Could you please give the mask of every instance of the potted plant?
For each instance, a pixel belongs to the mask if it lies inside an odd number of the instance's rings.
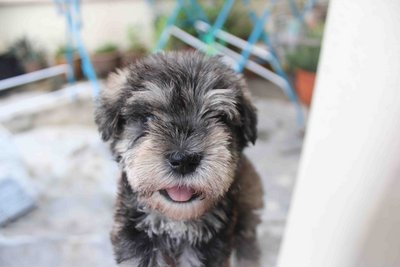
[[[139,30],[137,28],[133,27],[129,27],[128,30],[128,36],[129,46],[128,50],[124,52],[121,58],[121,65],[124,66],[136,61],[136,60],[141,58],[147,54],[149,53],[147,46],[142,42],[137,34]]]
[[[223,30],[236,36],[244,40],[248,39],[253,27],[253,24],[249,16],[246,15],[248,11],[242,1],[236,1],[233,6],[221,30]],[[190,35],[200,38],[203,42],[208,43],[210,42],[210,35],[204,34],[194,28],[192,18],[188,18],[186,12],[180,12],[176,20],[175,25]],[[222,0],[215,0],[213,1],[200,1],[200,4],[206,16],[210,22],[216,21],[220,11],[226,3]],[[195,48],[172,36],[168,41],[163,50],[195,50]],[[168,16],[162,14],[157,16],[154,22],[156,40],[159,40],[161,35],[167,24],[168,20]],[[242,51],[235,46],[229,44],[223,41],[218,38],[214,38],[214,40],[232,50],[241,53]],[[260,64],[267,68],[271,67],[266,61],[250,55],[250,60],[255,60]],[[244,73],[247,77],[258,77],[257,75],[245,68]],[[193,6],[189,6],[188,10],[193,13],[197,13]],[[190,10],[191,8],[195,10]]]
[[[113,70],[118,67],[119,63],[120,57],[117,45],[116,45],[112,43],[106,43],[95,50],[95,51],[91,58],[93,66],[96,72],[100,77],[104,77]]]
[[[320,46],[299,45],[292,54],[289,55],[288,60],[291,67],[294,71],[294,78],[295,88],[301,101],[307,106],[310,106],[312,98],[313,90],[315,82],[316,74],[318,63],[320,51]]]
[[[247,40],[252,29],[252,23],[250,18],[246,16],[247,12],[246,8],[241,1],[236,1],[233,6],[226,20],[222,29],[243,39]],[[206,17],[212,22],[216,20],[219,14],[219,12],[226,2],[221,0],[211,1],[212,2],[206,1],[200,1]],[[187,17],[186,12],[180,12],[176,20],[175,25],[191,35],[199,37],[199,33],[195,28],[191,19]],[[190,50],[194,48],[176,38],[170,38],[164,50]],[[165,28],[168,20],[168,16],[162,14],[157,16],[154,22],[156,39],[159,40],[161,34]],[[192,7],[188,7],[188,12],[197,13],[196,7],[190,6]],[[206,42],[208,40],[202,40]]]
[[[46,57],[44,51],[34,46],[28,38],[24,37],[15,42],[10,48],[10,54],[15,56],[18,59],[26,73],[36,71],[46,67],[47,66]]]
[[[28,38],[24,37],[19,39],[11,45],[7,52],[7,56],[12,58],[15,60],[8,62],[11,64],[6,67],[11,70],[17,66],[20,67],[21,72],[16,74],[28,73],[40,70],[48,66],[44,50],[38,47],[37,44],[32,43]],[[30,82],[20,86],[27,90],[32,90],[49,91],[54,90],[60,87],[59,77],[54,76],[43,79],[39,79],[35,81],[35,83]]]
[[[310,107],[314,87],[321,46],[320,46],[323,34],[324,26],[324,22],[314,23],[314,26],[310,26],[307,30],[303,42],[294,49],[293,53],[289,53],[287,58],[291,71],[294,72],[294,80],[295,88],[301,101],[307,106]]]
[[[68,52],[72,53],[72,57],[74,72],[75,79],[79,79],[82,78],[82,63],[81,58],[76,48],[73,48],[66,45],[62,45],[56,50],[55,57],[55,63],[58,65],[65,64],[69,64],[68,59]]]

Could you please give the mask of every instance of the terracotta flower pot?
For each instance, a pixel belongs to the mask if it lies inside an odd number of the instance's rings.
[[[308,107],[310,106],[312,98],[315,81],[316,77],[316,73],[307,71],[302,69],[297,69],[295,75],[295,88],[300,99],[302,103]]]
[[[82,61],[79,55],[77,54],[75,55],[74,55],[73,59],[74,75],[76,80],[78,80],[82,78],[83,77],[82,68]],[[57,56],[55,59],[55,63],[58,65],[64,64],[68,64],[68,61],[66,57],[64,56]],[[66,75],[64,75],[65,79],[67,78]]]
[[[92,55],[91,59],[92,63],[97,75],[101,77],[105,77],[106,76],[111,72],[115,70],[119,65],[120,57],[118,52],[110,52],[106,53],[100,53]]]

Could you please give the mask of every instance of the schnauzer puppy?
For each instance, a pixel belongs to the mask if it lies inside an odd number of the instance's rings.
[[[112,74],[109,78],[107,88],[101,93],[96,112],[96,121],[103,140],[109,142],[113,154],[121,169],[114,225],[111,238],[117,262],[123,266],[151,267],[155,266],[210,267],[229,266],[230,257],[233,251],[239,266],[258,266],[259,251],[256,236],[256,227],[259,222],[258,209],[262,208],[262,187],[259,177],[251,164],[242,153],[247,144],[256,140],[256,111],[250,100],[250,95],[244,80],[216,57],[207,57],[199,53],[169,53],[152,55]]]

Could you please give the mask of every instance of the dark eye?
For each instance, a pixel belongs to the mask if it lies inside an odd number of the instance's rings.
[[[219,114],[211,117],[213,119],[219,122],[226,123],[226,125],[229,121],[228,117],[224,112],[223,114]]]

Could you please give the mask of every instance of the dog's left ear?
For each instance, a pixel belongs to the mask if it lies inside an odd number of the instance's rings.
[[[242,123],[241,124],[241,129],[246,145],[249,141],[254,145],[257,138],[257,112],[256,107],[252,104],[251,97],[250,93],[247,87],[243,82],[241,89],[242,94],[240,97],[240,101],[239,108],[241,116]]]

